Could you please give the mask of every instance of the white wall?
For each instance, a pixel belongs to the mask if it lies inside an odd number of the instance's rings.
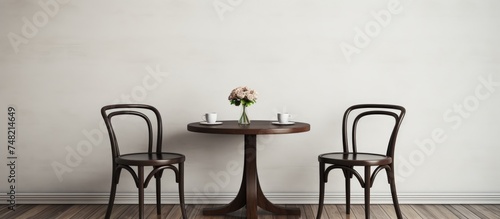
[[[311,132],[300,134],[259,137],[259,172],[264,191],[272,197],[314,203],[318,188],[317,154],[340,149],[340,122],[343,111],[353,103],[401,103],[408,111],[398,142],[397,156],[398,188],[403,201],[416,202],[418,195],[457,201],[456,197],[470,197],[479,202],[500,202],[499,148],[500,66],[500,3],[494,0],[426,1],[397,0],[355,1],[340,0],[276,1],[195,1],[155,0],[145,1],[49,0],[29,1],[5,0],[0,2],[0,113],[1,147],[0,192],[8,192],[6,159],[7,106],[15,106],[17,111],[17,142],[16,191],[27,202],[38,194],[106,194],[109,190],[111,169],[108,138],[98,126],[103,123],[98,110],[104,105],[119,102],[138,102],[151,104],[160,109],[164,117],[166,141],[169,149],[186,155],[186,193],[192,202],[208,195],[213,201],[219,194],[236,193],[242,174],[226,170],[226,165],[242,165],[243,137],[192,133],[186,130],[186,124],[199,120],[202,113],[215,110],[221,119],[237,119],[240,109],[228,103],[227,96],[233,87],[246,85],[260,92],[259,102],[249,109],[250,119],[273,119],[276,112],[286,110],[294,114],[296,120],[311,123]],[[341,175],[336,172],[326,190],[333,195],[343,191]],[[131,180],[125,173],[119,187],[119,194],[136,192]],[[375,185],[374,191],[385,195],[389,191],[383,175]],[[173,180],[165,180],[166,192],[177,192]]]

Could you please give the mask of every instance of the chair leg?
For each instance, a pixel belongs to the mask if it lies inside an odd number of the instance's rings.
[[[106,213],[105,218],[105,219],[109,219],[111,215],[116,193],[117,183],[118,185],[118,179],[121,171],[113,169],[111,187],[110,195]]]
[[[365,198],[365,218],[368,219],[370,218],[370,197],[371,179],[371,170],[370,166],[365,166],[365,182],[364,186]]]
[[[325,184],[325,175],[324,171],[325,167],[325,163],[324,162],[320,162],[319,169],[319,173],[320,177],[319,181],[320,181],[319,202],[317,215],[317,219],[319,219],[321,218],[324,202]]]
[[[179,163],[179,180],[178,184],[179,188],[179,197],[181,210],[183,218],[183,219],[187,219],[184,196],[184,163]]]
[[[390,173],[388,173],[390,180],[389,180],[391,191],[393,202],[393,203],[397,217],[399,219],[403,219],[399,204],[397,196],[397,194],[395,182],[394,171],[392,167]]]
[[[160,173],[156,173],[156,177],[155,175],[156,181],[156,201],[157,215],[161,215],[161,175]]]
[[[144,218],[144,166],[138,166],[138,170],[139,180],[138,184],[139,194],[139,218],[142,219]]]
[[[346,205],[346,214],[350,214],[350,201],[351,195],[350,191],[351,185],[351,179],[352,173],[348,172],[349,171],[344,171],[345,179],[345,187]]]

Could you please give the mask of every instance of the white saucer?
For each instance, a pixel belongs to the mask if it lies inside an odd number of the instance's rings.
[[[296,123],[292,121],[290,121],[286,123],[280,123],[277,121],[273,122],[272,123],[272,124],[277,125],[292,125]]]
[[[210,123],[203,121],[201,122],[200,123],[200,124],[205,125],[219,125],[223,123],[221,122]]]

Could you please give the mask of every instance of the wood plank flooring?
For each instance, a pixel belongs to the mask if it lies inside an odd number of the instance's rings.
[[[104,218],[107,205],[71,205],[18,205],[15,211],[9,210],[7,205],[0,205],[0,219],[97,219]],[[500,205],[459,205],[400,205],[404,218],[411,219],[500,219]],[[345,214],[345,205],[325,205],[322,217],[324,219],[359,219],[364,218],[364,205],[352,205],[351,211],[350,215]],[[301,216],[292,216],[274,215],[259,209],[259,219],[284,219],[299,218],[312,219],[316,218],[318,205],[285,205],[289,207],[299,207],[301,210]],[[245,210],[240,210],[228,215],[220,216],[202,216],[202,209],[208,207],[213,207],[216,205],[187,205],[187,213],[189,219],[226,219],[245,218]],[[155,205],[145,205],[145,212],[146,218],[152,218],[156,219],[160,218],[175,219],[181,218],[180,205],[162,205],[162,215],[157,218]],[[393,205],[371,205],[371,218],[376,219],[389,219],[396,218]],[[112,218],[138,218],[138,209],[137,205],[114,205]]]

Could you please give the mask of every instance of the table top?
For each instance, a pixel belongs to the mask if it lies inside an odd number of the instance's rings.
[[[194,132],[206,133],[219,134],[242,134],[249,135],[272,134],[280,134],[295,133],[306,132],[310,130],[310,126],[308,123],[296,122],[294,124],[286,125],[276,125],[272,123],[276,121],[258,120],[252,120],[250,125],[240,125],[234,120],[229,121],[219,121],[223,124],[213,125],[207,125],[196,122],[188,124],[187,127],[188,130]]]

